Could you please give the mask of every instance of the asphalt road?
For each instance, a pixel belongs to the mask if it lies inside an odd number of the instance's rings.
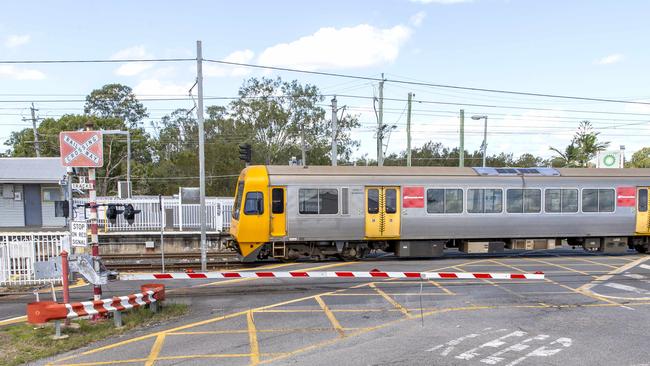
[[[584,365],[650,365],[650,351],[647,326],[650,322],[650,256],[631,254],[622,256],[582,255],[495,257],[458,256],[433,260],[382,260],[376,261],[275,264],[265,267],[280,270],[366,270],[398,271],[545,272],[546,280],[438,280],[434,281],[381,279],[370,281],[354,279],[252,279],[168,281],[168,301],[189,303],[191,311],[187,318],[139,331],[129,336],[104,341],[36,364],[97,365],[115,364],[138,365],[246,365],[250,364],[367,365]],[[119,282],[108,285],[107,291],[124,294],[140,287],[138,282]]]

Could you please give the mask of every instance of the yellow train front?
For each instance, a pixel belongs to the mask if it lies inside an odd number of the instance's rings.
[[[649,205],[650,169],[618,169],[490,168],[408,167],[250,166],[242,171],[238,181],[230,231],[235,248],[245,261],[273,258],[291,260],[303,257],[317,258],[336,257],[346,260],[360,259],[373,250],[393,252],[400,257],[440,257],[446,247],[455,246],[466,252],[498,252],[508,248],[519,249],[546,249],[565,240],[571,245],[609,253],[621,253],[632,247],[640,252],[648,251],[650,234]],[[528,241],[537,243],[528,248]]]

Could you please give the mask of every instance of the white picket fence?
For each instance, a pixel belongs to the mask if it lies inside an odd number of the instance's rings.
[[[0,233],[0,286],[33,285],[54,282],[56,283],[61,281],[61,277],[55,278],[35,279],[34,263],[38,261],[46,261],[51,258],[59,256],[62,249],[62,238],[69,235],[65,232],[32,232],[26,233],[17,232],[13,233]]]
[[[200,230],[199,204],[181,204],[177,197],[162,197],[162,214],[158,197],[134,197],[130,199],[122,199],[115,197],[97,197],[97,203],[101,204],[111,203],[132,204],[136,210],[142,210],[136,216],[133,224],[129,225],[122,215],[118,215],[115,225],[109,223],[106,217],[106,207],[98,207],[98,222],[100,226],[100,231],[113,232],[136,231],[159,231],[162,225],[166,224],[168,211],[171,210],[172,220],[171,227],[165,227],[165,231],[196,231]],[[227,233],[230,227],[233,202],[232,198],[218,197],[214,198],[206,198],[206,231]],[[75,204],[81,204],[86,203],[88,199],[75,199]],[[78,214],[83,215],[83,210],[78,210]]]

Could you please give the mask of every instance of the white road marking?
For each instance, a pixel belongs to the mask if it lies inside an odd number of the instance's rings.
[[[445,346],[447,346],[439,355],[445,356],[449,355],[457,345],[468,339],[475,338],[484,335],[507,331],[507,329],[501,329],[490,331],[493,328],[489,327],[484,329],[483,328],[483,333],[474,333],[463,336],[450,341],[443,344],[438,345],[432,348],[425,351],[426,352],[432,352],[437,350]]]
[[[640,264],[639,267],[650,270],[650,265],[642,264]]]
[[[550,343],[549,346],[552,346],[556,344],[563,346],[563,348],[547,349],[547,347],[545,346],[540,347],[532,351],[526,355],[520,358],[515,360],[505,366],[513,366],[523,361],[527,358],[532,357],[546,357],[554,355],[560,352],[565,348],[571,347],[572,343],[572,338],[558,338],[558,339]]]
[[[642,275],[631,273],[626,273],[628,274],[624,274],[624,276],[635,279],[640,280],[644,280],[646,277]]]
[[[521,331],[515,331],[506,335],[485,343],[479,346],[469,350],[454,357],[458,359],[470,360],[479,355],[477,351],[483,348],[489,347],[493,348],[497,348],[507,343],[502,340],[513,337],[521,337],[526,335],[528,333]]]
[[[644,295],[650,294],[650,292],[636,287],[617,283],[605,283],[604,286],[635,293],[639,294]]]
[[[551,336],[542,334],[537,336],[526,339],[521,342],[508,347],[489,356],[479,361],[481,362],[492,365],[496,364],[506,359],[500,356],[508,352],[513,351],[520,352],[530,347],[530,346],[526,344],[532,341],[539,340],[545,340]]]

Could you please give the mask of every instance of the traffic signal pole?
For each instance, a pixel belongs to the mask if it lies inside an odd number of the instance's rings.
[[[88,182],[90,183],[91,187],[89,191],[90,225],[91,235],[91,254],[94,260],[93,262],[96,273],[100,273],[99,253],[98,234],[97,213],[96,190],[96,169],[91,167],[92,168],[88,168]],[[93,300],[100,300],[102,295],[101,285],[94,285],[93,290]],[[92,122],[86,122],[86,131],[92,131],[94,126]]]

